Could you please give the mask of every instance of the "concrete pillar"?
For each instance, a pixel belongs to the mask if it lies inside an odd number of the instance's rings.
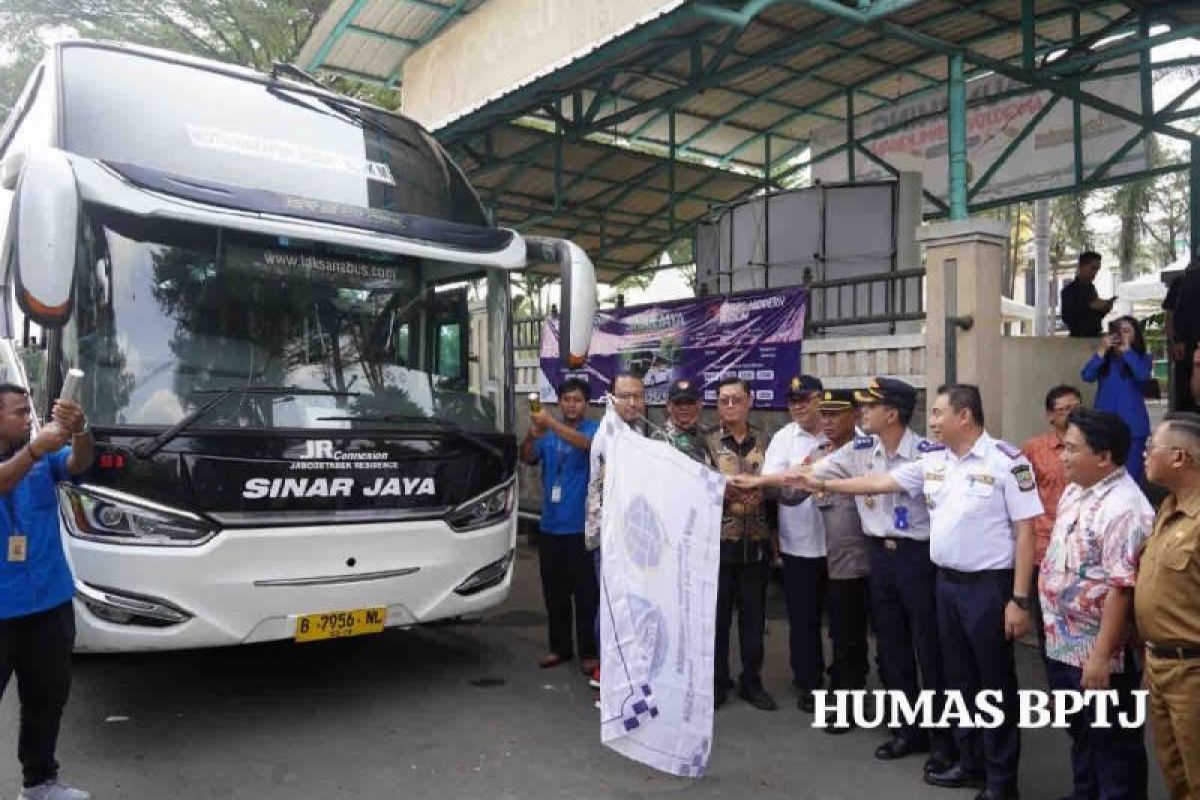
[[[977,384],[982,393],[986,422],[999,435],[1003,390],[1001,289],[1003,266],[1008,244],[1008,226],[995,219],[969,218],[964,220],[940,222],[924,226],[917,233],[925,249],[927,310],[926,317],[926,386],[931,398],[939,385],[951,382]]]

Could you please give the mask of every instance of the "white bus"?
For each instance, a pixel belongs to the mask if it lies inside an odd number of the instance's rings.
[[[43,420],[70,367],[85,372],[83,402],[98,445],[97,463],[79,484],[59,487],[64,543],[75,574],[79,650],[94,651],[169,649],[339,637],[477,613],[501,602],[509,592],[516,523],[509,273],[533,260],[556,262],[563,275],[564,356],[582,358],[596,305],[593,267],[579,247],[565,241],[527,238],[493,225],[461,172],[429,134],[408,119],[327,91],[290,68],[269,75],[172,53],[99,42],[69,41],[51,47],[0,132],[0,256],[5,375],[24,377]],[[470,325],[467,298],[487,306],[487,325]]]

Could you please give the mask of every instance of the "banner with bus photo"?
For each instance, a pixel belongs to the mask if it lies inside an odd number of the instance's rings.
[[[648,405],[664,405],[668,386],[677,379],[696,380],[707,405],[715,401],[718,381],[730,375],[748,381],[758,408],[784,408],[790,379],[798,373],[808,296],[803,286],[775,290],[659,303],[600,311],[597,316],[588,360],[582,369],[568,370],[558,360],[558,319],[551,317],[544,322],[541,337],[539,391],[543,402],[556,402],[554,387],[569,374],[588,380],[594,401],[610,390],[612,377],[621,372],[633,372],[644,377]]]

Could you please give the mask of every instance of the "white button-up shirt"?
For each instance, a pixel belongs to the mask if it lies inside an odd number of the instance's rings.
[[[826,556],[825,530],[821,514],[811,495],[798,505],[779,504],[780,551],[785,554],[798,557],[817,558]],[[827,440],[822,436],[816,436],[805,431],[799,424],[792,422],[777,432],[772,438],[764,458],[763,474],[777,473],[818,458],[820,454],[817,450]]]
[[[814,465],[814,474],[817,478],[828,479],[855,477],[870,474],[886,473],[903,465],[917,461],[926,453],[938,450],[941,446],[919,436],[910,429],[906,429],[895,453],[889,456],[880,438],[873,435],[859,436]],[[923,496],[913,499],[900,492],[878,495],[855,496],[855,500],[864,531],[868,536],[884,538],[908,538],[925,542],[930,537],[930,517]]]
[[[930,513],[930,558],[937,566],[966,572],[1014,568],[1014,523],[1038,516],[1043,512],[1030,462],[1012,444],[994,439],[984,431],[962,459],[945,446],[927,453],[920,460],[904,464],[892,470],[891,475],[914,500],[923,494]]]

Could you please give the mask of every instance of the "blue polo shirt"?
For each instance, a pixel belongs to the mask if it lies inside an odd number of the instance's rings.
[[[56,483],[71,479],[67,469],[67,460],[71,452],[69,446],[39,459],[8,495],[0,495],[0,620],[24,616],[51,609],[71,600],[74,593],[73,579],[63,549],[60,531]],[[9,537],[16,532],[27,536],[27,552],[25,562],[8,561]]]
[[[589,476],[589,452],[572,446],[551,430],[536,441],[536,451],[542,470],[543,497],[540,527],[541,532],[548,534],[582,534],[584,527],[587,487]],[[584,420],[576,428],[577,432],[593,438],[600,424],[594,420]],[[555,485],[560,487],[559,502],[552,502]]]

